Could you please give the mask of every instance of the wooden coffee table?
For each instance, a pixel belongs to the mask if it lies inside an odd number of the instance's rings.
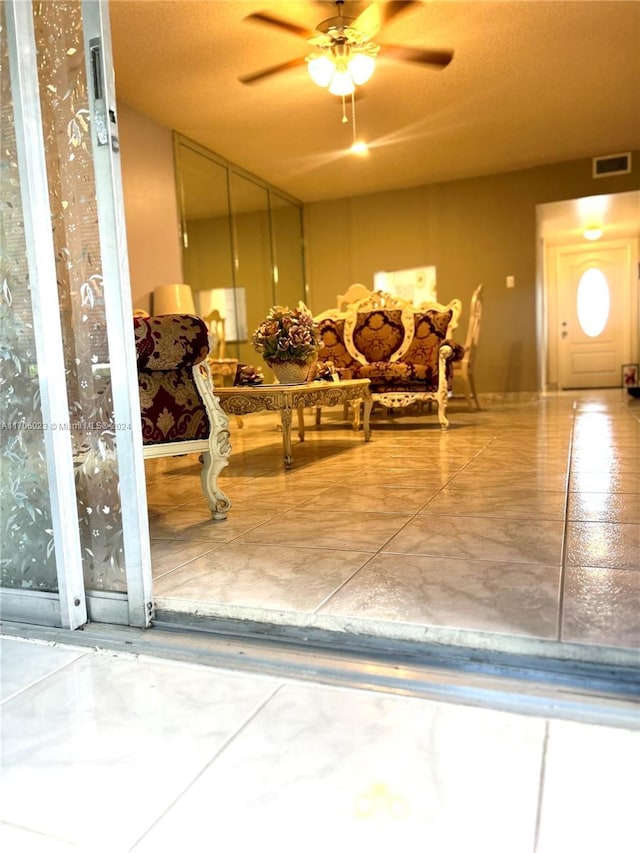
[[[330,407],[362,400],[364,411],[362,424],[365,442],[370,440],[370,416],[372,405],[369,379],[335,381],[315,381],[298,385],[275,384],[271,385],[224,387],[214,388],[214,395],[219,398],[222,409],[228,414],[239,416],[266,410],[279,412],[282,426],[285,467],[290,467],[292,463],[291,436],[292,414],[295,409],[298,414],[298,436],[302,442],[305,436],[304,411],[305,407]]]

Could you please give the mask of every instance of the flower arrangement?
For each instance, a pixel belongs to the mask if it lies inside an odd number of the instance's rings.
[[[272,307],[267,317],[253,333],[252,342],[257,352],[261,353],[266,362],[307,364],[317,352],[319,347],[319,327],[306,307],[301,304],[295,309],[279,306]]]
[[[261,385],[264,381],[264,377],[261,369],[248,364],[237,364],[236,373],[234,381],[234,386],[244,386],[248,385],[252,386]]]
[[[314,373],[312,377],[314,381],[337,381],[339,377],[333,361],[325,361],[316,363]]]

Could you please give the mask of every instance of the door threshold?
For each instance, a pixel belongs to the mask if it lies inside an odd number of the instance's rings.
[[[592,663],[448,646],[437,643],[417,644],[378,638],[339,637],[326,632],[300,637],[266,634],[262,625],[259,633],[235,630],[225,631],[219,623],[214,626],[195,620],[187,626],[183,620],[156,620],[150,630],[90,623],[75,631],[14,623],[0,623],[1,635],[59,646],[80,647],[132,657],[154,657],[189,665],[208,666],[244,674],[315,683],[342,688],[366,690],[457,704],[478,706],[538,717],[567,720],[640,730],[640,667]]]
[[[174,603],[156,602],[153,623],[162,626],[175,625],[225,635],[279,639],[301,644],[361,649],[405,648],[408,652],[435,647],[463,656],[481,657],[504,654],[529,658],[556,661],[561,665],[595,664],[603,666],[640,667],[640,649],[581,643],[572,643],[518,634],[513,634],[349,616],[262,610],[251,608],[227,606],[218,608],[205,603],[189,609],[179,609]]]

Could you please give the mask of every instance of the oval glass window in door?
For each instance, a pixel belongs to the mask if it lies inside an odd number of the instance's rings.
[[[589,337],[594,338],[601,334],[607,323],[610,311],[610,292],[607,278],[601,270],[593,267],[585,271],[579,281],[577,292],[577,314],[581,329]]]

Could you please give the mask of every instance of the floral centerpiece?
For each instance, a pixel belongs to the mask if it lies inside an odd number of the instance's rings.
[[[319,346],[319,327],[306,307],[301,304],[295,309],[279,306],[272,307],[267,317],[253,333],[252,340],[253,345],[272,369],[281,382],[303,382],[307,380],[311,366],[316,359]],[[295,365],[298,369],[297,372],[292,369]]]

